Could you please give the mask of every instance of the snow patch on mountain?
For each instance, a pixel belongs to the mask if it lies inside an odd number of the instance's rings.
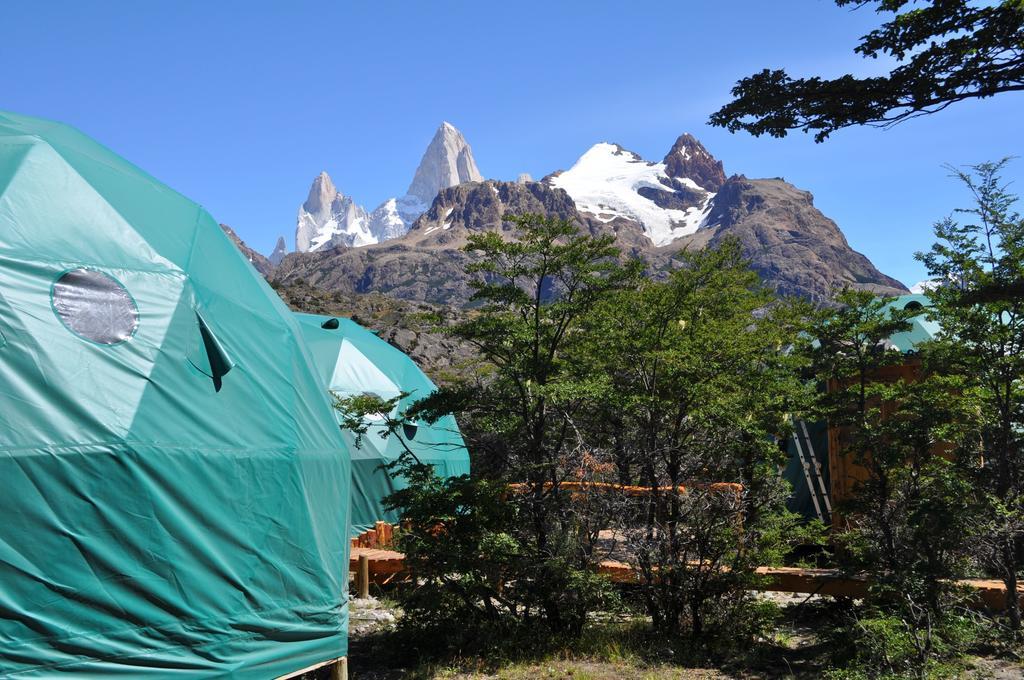
[[[408,231],[408,223],[402,216],[402,212],[398,205],[398,198],[389,198],[370,214],[369,230],[376,242],[380,242],[401,236]]]
[[[709,212],[714,194],[706,191],[689,178],[669,178],[665,164],[649,162],[616,144],[600,143],[590,148],[569,170],[554,176],[549,180],[552,186],[565,190],[576,204],[577,208],[603,222],[609,222],[620,217],[638,222],[655,245],[665,245],[678,238],[695,232],[702,226]],[[669,192],[680,185],[705,196],[698,205],[683,209],[662,207],[650,198],[639,193],[641,189],[657,192]]]

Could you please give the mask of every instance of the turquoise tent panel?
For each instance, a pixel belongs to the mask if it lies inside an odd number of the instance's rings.
[[[924,294],[898,296],[889,304],[889,308],[898,309],[920,310],[920,314],[910,319],[911,329],[895,334],[889,338],[890,346],[903,353],[916,352],[919,345],[935,338],[940,330],[939,324],[927,317],[927,309],[931,304],[929,298]]]
[[[296,320],[205,211],[74,130],[44,121],[0,112],[0,344],[0,517],[0,677],[273,677],[346,654],[349,481],[349,455]]]
[[[387,399],[406,394],[396,405],[394,417],[437,388],[407,355],[349,319],[303,314],[296,314],[318,367],[325,389],[341,396],[354,396],[369,393]],[[352,458],[351,529],[357,534],[371,527],[378,520],[398,522],[397,513],[384,510],[383,499],[395,490],[404,487],[404,479],[389,474],[384,466],[398,458],[408,448],[420,461],[433,465],[438,474],[447,477],[470,473],[469,456],[455,419],[448,415],[431,424],[419,423],[390,435],[385,426],[371,427],[358,444],[351,432],[344,433]]]

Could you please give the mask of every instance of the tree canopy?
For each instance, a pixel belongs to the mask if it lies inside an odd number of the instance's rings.
[[[710,124],[733,131],[744,130],[756,136],[767,134],[784,138],[792,129],[812,133],[819,143],[836,130],[855,125],[889,126],[914,117],[934,113],[962,100],[990,97],[1005,92],[1024,90],[1024,0],[981,3],[964,0],[836,0],[837,6],[874,6],[877,13],[894,15],[880,27],[864,36],[854,51],[866,58],[890,57],[898,63],[887,75],[863,78],[848,74],[830,80],[821,77],[793,78],[783,70],[766,69],[740,80],[731,91],[735,99],[710,116]]]

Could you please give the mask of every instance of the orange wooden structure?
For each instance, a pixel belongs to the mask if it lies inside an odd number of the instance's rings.
[[[791,567],[758,567],[756,573],[767,578],[758,590],[856,598],[866,596],[869,583],[865,578],[846,576],[834,569],[810,569]],[[405,572],[404,555],[396,551],[377,548],[353,547],[350,559],[350,572],[356,574],[359,568],[361,556],[367,558],[361,562],[366,565],[370,582],[379,585],[389,584]],[[966,579],[957,582],[976,592],[978,604],[994,610],[1002,610],[1005,604],[1006,591],[1002,581],[983,579]],[[611,581],[621,583],[632,583],[637,581],[637,575],[629,563],[606,559],[598,566],[598,572],[607,575]],[[1024,605],[1024,583],[1018,589],[1018,598]]]
[[[381,521],[377,521],[373,529],[371,529],[351,539],[351,548],[384,548],[393,545],[395,526],[387,522]]]
[[[849,434],[846,428],[829,423],[828,430],[828,452],[830,483],[830,496],[833,509],[832,518],[832,528],[842,527],[842,519],[835,510],[836,506],[853,496],[853,487],[869,478],[869,471],[854,460],[854,455],[847,450]],[[920,374],[920,360],[914,355],[907,355],[903,363],[882,367],[872,377],[872,382],[894,383],[900,380],[911,382],[916,381]],[[894,405],[882,404],[882,418],[893,411]],[[940,454],[945,453],[946,447],[941,444],[936,444],[935,453]],[[828,387],[829,391],[834,391],[839,387],[836,381],[830,381]]]
[[[731,491],[739,495],[743,490],[743,485],[736,483],[692,483],[688,485],[651,487],[643,486],[634,486],[602,482],[580,481],[565,481],[558,483],[559,488],[574,493],[582,493],[589,490],[602,491],[614,491],[623,493],[630,496],[640,496],[648,494],[655,490],[666,493],[674,491],[681,493],[687,493],[688,488],[705,488],[717,491]],[[529,489],[531,485],[524,483],[514,483],[508,485],[509,490],[518,493]],[[544,488],[552,488],[554,484],[546,481]]]
[[[738,506],[744,489],[742,484],[721,482],[715,483],[695,483],[673,486],[669,485],[653,487],[629,485],[614,483],[590,481],[564,481],[558,483],[558,488],[568,493],[573,500],[584,498],[588,493],[597,492],[612,492],[634,498],[646,496],[655,492],[667,494],[676,493],[681,495],[688,494],[690,490],[703,489],[723,493],[731,493]],[[508,484],[508,491],[512,493],[527,493],[533,488],[531,484],[521,483]],[[552,488],[556,485],[551,482],[545,482],[543,486],[547,490]],[[739,512],[737,512],[737,519],[741,520]]]

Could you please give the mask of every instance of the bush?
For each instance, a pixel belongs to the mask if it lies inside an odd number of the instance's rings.
[[[824,629],[822,636],[831,652],[831,668],[825,675],[831,680],[851,680],[883,678],[895,680],[905,678],[953,678],[962,676],[964,666],[958,661],[970,648],[978,643],[984,634],[983,626],[967,615],[948,614],[926,636],[912,626],[902,617],[874,608],[846,608]],[[930,646],[926,649],[924,643],[926,637]]]
[[[398,549],[405,553],[410,581],[398,590],[397,599],[405,613],[399,623],[401,631],[429,646],[419,651],[429,654],[464,653],[491,650],[496,645],[536,645],[556,634],[578,635],[592,610],[616,606],[616,596],[607,580],[594,572],[580,568],[558,554],[540,555],[531,550],[528,536],[523,537],[517,505],[508,502],[505,484],[466,477],[439,478],[430,466],[418,463],[406,455],[392,467],[409,481],[408,487],[392,494],[386,502],[403,516],[403,528],[397,535]]]

